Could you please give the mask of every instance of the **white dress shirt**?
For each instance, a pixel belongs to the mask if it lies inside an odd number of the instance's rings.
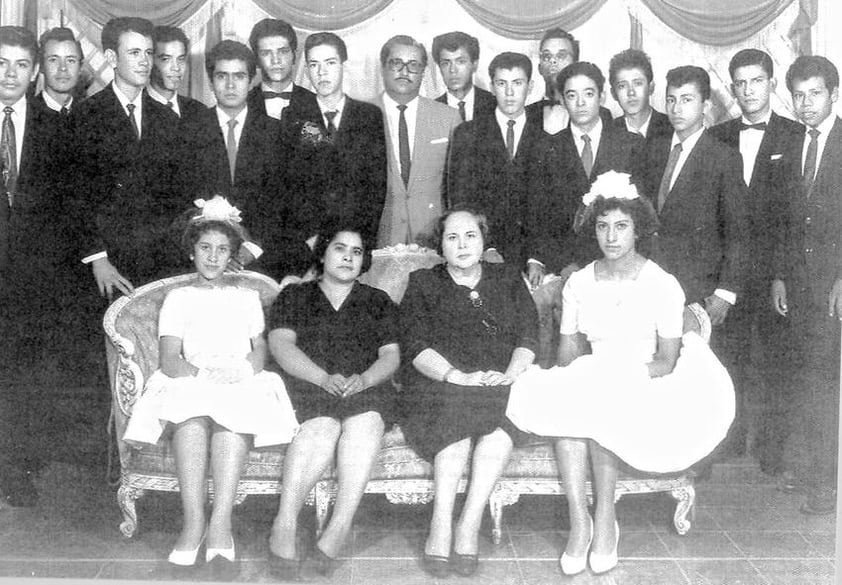
[[[328,107],[323,104],[321,97],[317,95],[317,102],[322,115],[323,121],[326,128],[328,127],[330,122],[325,115],[326,112],[333,111],[337,112],[333,119],[333,124],[336,129],[340,128],[341,119],[343,114],[346,101],[345,95],[343,94],[338,103],[332,107]]]
[[[465,121],[471,121],[473,118],[475,98],[476,93],[472,84],[464,98],[460,99],[447,91],[446,94],[447,105],[448,105],[458,110],[460,101],[464,102],[465,114]]]
[[[181,118],[181,114],[177,98],[177,94],[174,94],[172,98],[167,98],[154,89],[152,85],[147,86],[147,92],[152,99],[161,104],[172,109]]]
[[[765,131],[760,129],[748,128],[739,131],[739,148],[743,161],[743,176],[746,186],[750,185],[757,156],[763,139],[765,135]],[[771,118],[771,109],[764,118],[755,122],[751,122],[743,116],[740,120],[747,125],[759,123],[764,123],[768,124]]]
[[[836,115],[833,112],[815,128],[820,132],[817,139],[816,173],[818,173],[823,153],[827,140],[829,134],[836,120]],[[802,148],[801,166],[802,176],[806,159],[807,152],[810,141],[810,137],[809,132],[812,128],[805,125],[804,130],[805,135]]]
[[[19,172],[21,161],[25,124],[28,106],[26,96],[22,96],[18,101],[11,106],[13,110],[11,116],[11,120],[14,126],[15,143],[16,169]],[[6,106],[0,103],[0,125],[5,118],[5,114],[3,110]]]
[[[514,133],[514,143],[513,156],[516,156],[518,151],[520,141],[525,128],[526,118],[525,109],[520,115],[513,119],[515,123],[513,127]],[[502,136],[504,145],[506,144],[506,137],[508,130],[508,121],[512,119],[507,116],[498,108],[495,111],[495,117]]]
[[[56,100],[46,91],[42,91],[41,95],[44,101],[48,108],[54,111],[59,112],[61,111],[62,107],[67,108],[68,112],[70,110],[73,102],[73,98],[74,97],[70,96],[65,104],[61,104]]]
[[[280,120],[284,108],[290,105],[290,100],[284,99],[280,97],[274,97],[270,99],[263,98],[266,112],[271,117]],[[287,91],[292,92],[294,83],[290,81],[287,86],[282,89],[278,93]],[[274,92],[275,90],[261,82],[260,91],[270,91]]]
[[[652,118],[652,113],[653,111],[650,107],[649,115],[644,123],[638,128],[634,128],[631,124],[628,117],[624,116],[625,125],[628,131],[642,136],[645,138],[648,131],[648,127],[650,123]]]
[[[591,141],[591,146],[593,158],[593,162],[595,162],[600,143],[603,126],[601,118],[598,118],[596,124],[590,131],[586,132],[578,126],[571,122],[570,127],[579,156],[581,157],[585,142],[582,137],[585,133],[589,136]]]
[[[400,112],[398,109],[398,103],[391,98],[385,91],[382,96],[389,132],[393,147],[393,153],[396,161],[400,161],[399,144],[399,124]],[[406,104],[405,117],[407,126],[410,155],[411,161],[414,148],[417,115],[419,100],[417,96]]]

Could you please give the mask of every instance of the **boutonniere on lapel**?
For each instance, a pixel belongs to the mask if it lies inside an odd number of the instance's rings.
[[[302,143],[313,147],[317,147],[321,145],[333,143],[332,137],[328,136],[321,126],[311,121],[307,121],[302,124],[300,132],[300,139]]]

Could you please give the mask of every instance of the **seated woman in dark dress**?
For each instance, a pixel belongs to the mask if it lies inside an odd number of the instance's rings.
[[[279,509],[272,528],[270,540],[270,567],[277,578],[288,579],[297,577],[304,554],[296,545],[297,518],[310,491],[336,456],[338,491],[331,519],[313,550],[319,572],[329,574],[335,567],[335,561],[349,532],[384,433],[384,420],[391,417],[395,397],[391,379],[399,364],[397,308],[386,293],[357,282],[357,278],[371,263],[370,251],[365,249],[359,231],[342,225],[319,234],[314,251],[320,275],[317,280],[288,286],[281,291],[272,308],[269,323],[269,345],[272,355],[279,365],[301,428],[286,452]]]
[[[434,576],[443,576],[452,571],[467,576],[476,571],[480,521],[492,490],[509,457],[517,431],[504,416],[511,383],[534,359],[537,342],[537,315],[534,303],[516,266],[481,263],[488,228],[484,216],[470,209],[455,207],[441,217],[436,230],[445,263],[432,268],[413,272],[400,307],[404,370],[402,374],[405,418],[401,424],[409,444],[434,466],[435,497],[430,532],[425,543],[423,567]],[[473,460],[466,500],[454,533],[452,529],[453,511],[457,487],[473,449]]]

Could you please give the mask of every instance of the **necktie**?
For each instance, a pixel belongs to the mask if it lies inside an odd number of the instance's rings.
[[[817,162],[818,141],[818,137],[820,133],[817,129],[813,128],[808,131],[810,138],[808,146],[804,165],[803,182],[806,194],[809,195],[813,183],[815,178]]]
[[[4,184],[4,189],[7,195],[9,207],[13,204],[13,198],[14,188],[17,176],[16,147],[15,128],[11,116],[14,111],[12,107],[7,106],[2,110],[5,114],[2,124],[2,131],[0,131],[0,163],[2,163],[2,177]]]
[[[583,133],[582,138],[584,144],[581,155],[582,163],[587,177],[590,177],[593,166],[593,153],[591,145],[591,139],[589,135]]]
[[[408,182],[410,174],[411,165],[411,161],[408,132],[408,128],[405,115],[406,105],[397,105],[400,112],[399,123],[399,155],[401,170],[401,176],[405,186],[408,186]]]
[[[136,106],[133,104],[127,104],[126,108],[129,112],[129,117],[136,139],[140,140],[140,133],[136,118],[134,114],[135,108]]]
[[[232,184],[234,180],[237,154],[237,145],[235,132],[235,128],[238,121],[234,118],[230,118],[227,123],[228,124],[227,139],[227,153]]]
[[[69,112],[69,110],[66,106],[62,106],[60,110],[60,115],[63,116],[67,116]]]
[[[458,108],[462,121],[466,121],[466,117],[465,102],[463,101],[459,101],[458,104]]]
[[[292,96],[292,92],[290,91],[277,92],[265,90],[263,90],[262,93],[264,99],[269,99],[280,98],[286,100],[290,100]]]
[[[764,122],[753,124],[747,124],[741,121],[739,127],[740,131],[751,129],[765,131],[767,124]]]
[[[328,119],[327,132],[329,137],[333,137],[337,130],[334,121],[338,113],[338,110],[333,110],[324,112],[324,116]]]
[[[658,211],[660,212],[669,193],[673,174],[681,153],[682,151],[682,145],[680,142],[675,145],[670,153],[666,167],[659,187],[657,204],[658,202]]]
[[[506,142],[506,146],[508,153],[509,160],[513,159],[515,155],[515,141],[514,126],[516,122],[513,120],[508,120],[507,123]]]

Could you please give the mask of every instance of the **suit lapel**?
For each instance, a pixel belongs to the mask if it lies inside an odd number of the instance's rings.
[[[842,153],[839,148],[842,146],[842,120],[836,117],[829,133],[820,159],[818,163],[816,176],[810,191],[807,195],[810,196],[814,193],[822,193],[825,189],[825,183],[831,182],[831,173],[839,173],[840,160]]]
[[[409,190],[419,171],[419,163],[428,159],[428,153],[430,141],[434,138],[432,137],[430,125],[424,122],[429,118],[428,105],[423,99],[419,98],[416,114],[415,129],[415,136],[412,151],[410,173],[407,188]]]
[[[395,146],[392,139],[392,130],[390,127],[388,117],[386,113],[386,104],[383,99],[382,93],[379,99],[379,106],[384,117],[384,123],[388,164],[389,172],[389,176],[394,178],[391,182],[391,187],[401,193],[405,195],[407,188],[400,179],[400,166],[395,154]]]

